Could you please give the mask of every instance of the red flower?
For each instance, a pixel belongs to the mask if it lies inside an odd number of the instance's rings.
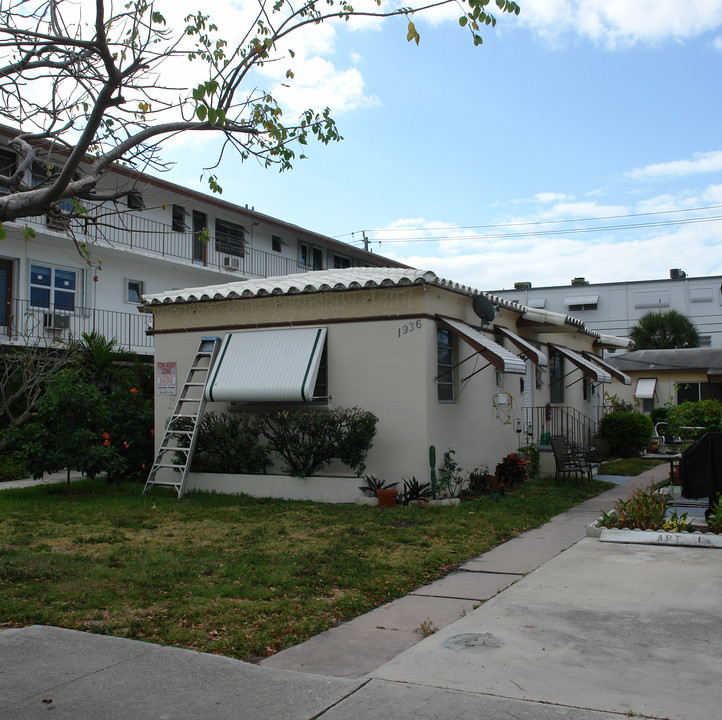
[[[155,432],[154,434],[154,429],[151,429],[150,432],[151,436],[154,436]]]
[[[123,444],[126,449],[129,447],[129,443],[126,441],[124,441]]]
[[[102,436],[106,441],[109,440],[110,436],[109,433],[105,432]]]
[[[128,391],[131,393],[136,393],[139,391],[135,388],[132,388]]]
[[[104,441],[104,445],[106,446],[110,446],[110,442],[109,439],[105,439]]]

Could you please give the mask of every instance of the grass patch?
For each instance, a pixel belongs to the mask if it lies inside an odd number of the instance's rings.
[[[67,498],[63,484],[2,491],[0,498],[0,625],[17,626],[38,623],[150,641],[250,660],[278,651],[443,576],[460,563],[610,487],[607,483],[554,485],[552,478],[526,482],[500,500],[481,499],[454,507],[397,507],[386,510],[365,506],[317,504],[191,492],[179,502],[174,493],[158,489],[144,497],[138,484],[107,485],[103,480],[74,482],[72,496]]]
[[[632,458],[621,458],[608,461],[601,464],[599,471],[599,475],[632,476],[636,476],[645,471],[662,464],[668,464],[670,460],[664,459]]]

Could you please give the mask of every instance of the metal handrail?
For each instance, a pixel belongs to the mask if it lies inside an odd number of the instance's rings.
[[[243,277],[265,277],[308,272],[312,268],[292,259],[244,245],[238,255],[218,250],[215,239],[211,234],[209,241],[195,247],[197,251],[194,257],[194,235],[191,231],[180,232],[174,231],[172,226],[129,212],[112,213],[100,206],[88,208],[86,215],[58,223],[58,219],[41,217],[28,218],[23,221],[31,226],[47,227],[58,232],[65,232],[83,242],[107,248],[128,248],[132,250],[209,268]]]
[[[563,435],[571,446],[585,452],[592,448],[594,439],[597,432],[597,425],[594,420],[575,408],[567,406],[539,406],[523,408],[524,420],[522,437],[525,445],[535,444],[540,445],[549,444],[549,439],[555,435]]]
[[[149,314],[140,312],[130,313],[77,306],[71,311],[50,306],[46,308],[32,306],[28,300],[12,299],[11,310],[5,318],[6,325],[0,326],[0,335],[4,335],[10,343],[19,345],[40,344],[50,347],[59,346],[93,331],[109,339],[114,339],[118,346],[142,354],[152,354],[154,345],[152,336],[146,334],[152,323],[152,318]]]

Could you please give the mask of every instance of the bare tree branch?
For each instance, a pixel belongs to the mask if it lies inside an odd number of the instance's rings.
[[[93,21],[86,24],[81,12],[86,5],[64,0],[0,0],[0,119],[19,131],[10,144],[18,156],[14,168],[0,167],[0,184],[10,192],[0,197],[0,223],[47,213],[74,216],[63,201],[70,199],[99,201],[115,196],[115,191],[97,190],[98,184],[117,162],[133,169],[167,169],[161,154],[163,140],[182,132],[210,132],[224,135],[221,153],[232,146],[242,161],[252,158],[282,171],[292,168],[298,147],[313,139],[325,144],[342,139],[329,110],[305,110],[296,121],[287,123],[272,93],[247,86],[251,73],[269,63],[287,60],[281,47],[292,35],[316,24],[365,18],[408,17],[407,40],[418,43],[420,37],[411,18],[452,2],[460,8],[459,23],[479,45],[481,28],[496,23],[487,9],[493,0],[438,0],[385,10],[377,0],[377,9],[355,9],[345,0],[303,0],[295,6],[285,0],[258,0],[258,8],[239,44],[231,48],[202,11],[186,17],[184,27],[171,29],[151,0],[136,0],[117,10],[104,0],[94,0]],[[205,80],[174,88],[159,81],[165,65],[180,58],[200,69]],[[510,0],[493,1],[500,13],[519,14],[519,6]],[[220,191],[215,176],[208,177],[212,190]]]

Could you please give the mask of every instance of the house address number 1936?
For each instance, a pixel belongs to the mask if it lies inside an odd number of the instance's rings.
[[[422,329],[422,319],[417,319],[417,320],[406,323],[397,329],[398,337],[401,337],[410,333],[417,329]]]

